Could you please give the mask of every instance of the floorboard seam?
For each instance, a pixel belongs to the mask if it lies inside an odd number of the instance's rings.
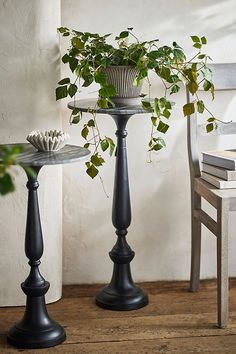
[[[236,336],[236,334],[225,334],[223,335],[208,335],[194,336],[190,336],[170,337],[156,338],[152,338],[146,339],[148,338],[132,339],[113,340],[95,341],[91,341],[75,342],[67,343],[65,342],[61,344],[64,345],[74,345],[79,344],[77,345],[87,344],[91,344],[108,343],[112,343],[131,342],[147,341],[160,340],[170,340],[183,339],[187,339],[191,340],[191,338],[208,338],[224,336],[225,337],[232,336]]]

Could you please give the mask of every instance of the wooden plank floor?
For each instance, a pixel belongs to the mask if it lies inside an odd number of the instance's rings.
[[[135,311],[121,312],[104,310],[95,305],[94,298],[101,286],[95,285],[65,286],[63,293],[63,299],[54,304],[48,305],[48,310],[52,317],[66,328],[67,340],[61,346],[40,350],[24,350],[16,349],[8,345],[6,341],[6,333],[13,323],[21,318],[24,309],[20,307],[12,308],[0,308],[0,353],[9,354],[23,352],[31,354],[61,353],[70,354],[114,354],[125,353],[150,354],[154,353],[163,354],[174,353],[182,354],[201,353],[224,354],[236,354],[236,279],[230,279],[230,321],[227,329],[217,329],[216,324],[216,280],[202,281],[200,292],[194,293],[188,292],[188,282],[157,282],[140,284],[149,294],[150,304],[144,308]]]

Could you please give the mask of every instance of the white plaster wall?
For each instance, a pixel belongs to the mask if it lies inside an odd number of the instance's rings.
[[[186,122],[182,115],[182,106],[184,102],[184,94],[175,99],[177,103],[169,131],[166,137],[167,149],[155,157],[153,164],[146,164],[146,150],[150,129],[150,125],[145,115],[134,116],[128,124],[128,150],[133,219],[128,235],[128,241],[137,254],[131,266],[136,281],[167,279],[188,279],[190,263],[190,195],[186,143]],[[88,0],[62,0],[62,25],[85,31],[107,33],[111,32],[118,33],[127,27],[133,26],[137,34],[143,39],[160,38],[166,43],[170,43],[174,40],[190,50],[191,43],[189,36],[194,34],[205,35],[210,42],[206,49],[216,62],[234,62],[236,57],[235,37],[236,33],[235,19],[236,5],[235,0],[168,0],[118,0],[102,0],[98,1]],[[114,160],[107,157],[107,162],[102,171],[105,186],[110,198],[105,197],[99,179],[92,181],[84,174],[84,166],[69,166],[64,171],[64,283],[88,283],[109,281],[111,274],[111,262],[107,254],[115,241],[114,229],[111,223],[111,213]],[[206,278],[216,276],[216,263],[215,240],[204,228],[203,236],[202,277]],[[219,92],[214,103],[208,102],[211,109],[222,119],[233,119],[236,104],[233,92]],[[69,127],[68,121],[69,113],[64,102],[63,115],[64,127],[70,134],[74,143],[83,143],[77,126]],[[114,136],[115,125],[109,116],[98,116],[104,135]],[[235,244],[230,237],[230,274],[236,276]],[[218,147],[235,146],[235,139],[230,138],[216,141]],[[95,96],[94,87],[81,94],[81,98]],[[211,149],[214,141],[209,137],[201,149]],[[154,92],[161,93],[161,87],[155,83],[153,87]],[[64,65],[62,76],[69,74]],[[236,228],[232,219],[231,232]],[[63,50],[68,46],[63,43]]]
[[[56,29],[60,24],[60,0],[21,0],[0,0],[0,143],[17,142],[25,142],[25,138],[32,129],[40,129],[61,128],[59,104],[55,102],[54,90],[60,74],[58,39]],[[26,178],[22,170],[16,168],[15,173],[16,192],[0,199],[0,306],[25,304],[25,297],[20,288],[20,284],[28,276],[29,268],[24,251],[24,240],[27,199]],[[48,302],[54,301],[60,298],[61,294],[62,272],[62,178],[60,167],[48,167],[41,170],[39,177],[39,201],[41,209],[41,218],[44,237],[45,250],[42,259],[41,271],[43,275],[51,284],[47,297]]]

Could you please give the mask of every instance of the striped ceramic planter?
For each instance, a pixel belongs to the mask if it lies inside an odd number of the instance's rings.
[[[135,68],[131,66],[110,66],[104,69],[104,71],[106,74],[108,83],[113,85],[116,89],[117,95],[111,98],[113,102],[114,102],[116,106],[123,105],[134,105],[140,103],[140,97],[142,85],[141,83],[138,87],[133,85],[133,83],[139,71]]]

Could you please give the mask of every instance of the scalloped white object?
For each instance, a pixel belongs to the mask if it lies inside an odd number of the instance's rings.
[[[67,141],[70,137],[69,134],[56,130],[52,130],[43,132],[37,131],[33,131],[27,136],[26,140],[30,142],[38,151],[57,151],[64,147]]]

